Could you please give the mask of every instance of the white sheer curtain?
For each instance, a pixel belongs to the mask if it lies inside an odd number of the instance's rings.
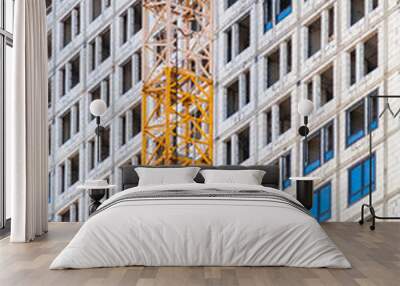
[[[47,37],[45,0],[19,0],[15,2],[14,35],[14,61],[13,80],[14,92],[6,97],[6,186],[11,192],[11,233],[10,242],[28,242],[47,231],[47,196],[48,162],[47,93]]]

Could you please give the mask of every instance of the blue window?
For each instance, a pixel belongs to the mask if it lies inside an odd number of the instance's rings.
[[[279,11],[277,14],[276,18],[276,22],[278,23],[283,20],[291,14],[292,12],[291,0],[281,0],[279,3],[278,8],[279,6]]]
[[[290,181],[291,173],[291,154],[290,152],[281,157],[281,170],[282,184],[282,188],[283,190],[291,186],[291,179]]]
[[[304,159],[305,157],[304,164],[304,175],[306,175],[312,172],[321,166],[321,133],[319,130],[318,132],[310,136],[304,145]]]
[[[349,185],[348,188],[348,205],[352,205],[364,197],[368,195],[369,191],[370,181],[370,164],[371,162],[372,175],[371,179],[372,185],[372,191],[375,191],[376,185],[375,183],[376,179],[376,158],[374,153],[370,162],[369,158],[365,159],[349,169],[348,174]]]
[[[314,191],[313,198],[313,206],[311,210],[311,215],[319,221],[317,222],[323,222],[329,220],[331,217],[331,183],[329,183]]]
[[[264,0],[263,3],[263,18],[264,32],[266,32],[270,30],[277,24],[282,21],[292,13],[292,1],[290,0],[279,0],[281,1],[273,0]]]
[[[304,150],[304,167],[303,172],[305,176],[309,174],[330,160],[334,157],[334,122],[332,121],[312,135],[308,137],[307,141],[305,141],[303,146]]]
[[[378,98],[374,97],[371,97],[371,104],[369,109],[368,98],[367,96],[366,98],[361,100],[351,107],[349,109],[346,113],[346,143],[347,147],[353,144],[365,136],[370,129],[372,131],[378,128]],[[371,111],[371,119],[368,125],[366,123],[370,114]],[[377,89],[370,94],[375,95],[379,94]]]

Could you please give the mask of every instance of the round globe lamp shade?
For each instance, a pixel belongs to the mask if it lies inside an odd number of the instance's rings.
[[[92,101],[90,105],[90,113],[94,116],[98,117],[102,116],[105,112],[107,108],[106,104],[103,100],[99,99],[95,99],[97,100]]]
[[[307,99],[304,99],[300,101],[298,105],[298,111],[300,115],[305,116],[309,116],[312,112],[314,108],[314,106],[313,102]]]

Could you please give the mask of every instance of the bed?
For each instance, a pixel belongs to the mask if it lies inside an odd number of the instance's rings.
[[[330,239],[318,223],[301,204],[291,196],[278,190],[279,172],[275,167],[257,166],[202,167],[204,169],[243,170],[258,169],[266,172],[260,185],[204,183],[204,179],[200,173],[195,178],[195,183],[142,186],[138,186],[139,178],[134,165],[122,169],[122,180],[123,190],[106,200],[81,228],[72,240],[50,265],[50,269],[114,267],[139,265],[150,266],[272,266],[350,268],[350,264],[342,253]]]

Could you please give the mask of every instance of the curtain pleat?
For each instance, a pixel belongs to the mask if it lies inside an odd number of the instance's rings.
[[[6,186],[11,188],[11,199],[12,203],[11,216],[11,233],[10,242],[28,242],[47,231],[48,157],[47,96],[47,37],[45,1],[39,0],[21,0],[15,2],[15,15],[14,68],[13,75],[14,93],[10,99],[6,97],[6,104],[9,111],[6,115],[6,122],[8,129],[6,129],[6,148],[7,152],[6,161],[7,168],[6,175]]]

